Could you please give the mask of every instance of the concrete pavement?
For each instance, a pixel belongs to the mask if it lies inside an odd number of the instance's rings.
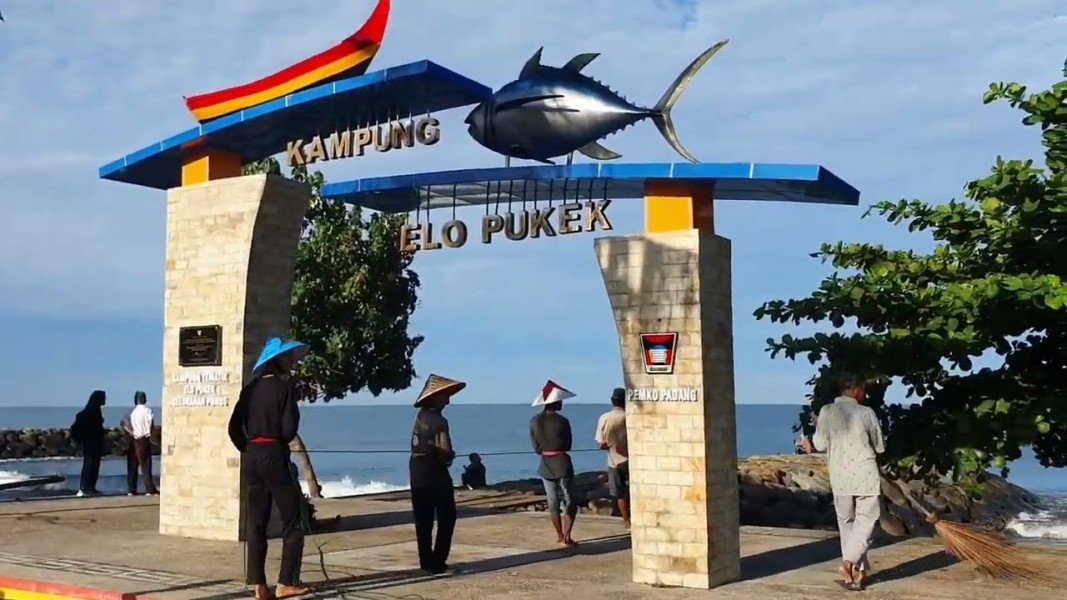
[[[485,500],[461,492],[461,514],[451,561],[463,573],[444,577],[428,577],[417,571],[409,516],[404,502],[384,497],[316,501],[319,517],[340,516],[337,530],[308,537],[303,574],[307,582],[330,582],[318,598],[419,597],[455,600],[542,599],[550,596],[627,600],[639,598],[684,600],[711,597],[729,599],[819,599],[850,596],[833,582],[839,551],[838,538],[827,532],[744,527],[742,533],[743,581],[710,591],[650,587],[631,583],[629,538],[617,519],[583,515],[576,526],[578,550],[558,550],[544,514],[531,512],[503,513],[477,507]],[[0,576],[62,583],[163,600],[247,598],[243,584],[241,544],[167,537],[158,534],[158,507],[154,498],[104,498],[49,500],[0,504]],[[936,539],[914,539],[879,545],[870,555],[877,575],[864,597],[888,600],[975,600],[1009,597],[1015,600],[1050,600],[1063,597],[1061,587],[990,582],[945,555]],[[1067,548],[1026,546],[1024,550],[1038,564],[1067,571]],[[272,542],[267,576],[277,569],[280,542]]]

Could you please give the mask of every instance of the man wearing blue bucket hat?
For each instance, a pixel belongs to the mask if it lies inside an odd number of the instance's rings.
[[[246,495],[247,584],[254,586],[256,600],[272,600],[276,598],[289,598],[306,594],[309,590],[300,584],[301,559],[304,546],[304,534],[300,518],[302,492],[290,472],[289,444],[297,435],[299,424],[298,397],[291,371],[308,352],[308,346],[300,342],[274,337],[268,339],[252,371],[254,379],[242,389],[229,423],[229,437],[236,448],[242,453],[241,468],[242,486]],[[273,504],[277,506],[282,526],[283,547],[277,587],[273,594],[266,583],[265,566],[267,551],[267,530]]]

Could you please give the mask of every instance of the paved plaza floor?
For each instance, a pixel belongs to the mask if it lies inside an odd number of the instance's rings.
[[[617,519],[585,515],[576,526],[577,550],[557,550],[545,515],[533,512],[503,513],[478,507],[478,499],[461,499],[461,514],[451,561],[461,573],[433,578],[417,571],[410,518],[403,501],[363,498],[316,501],[320,517],[340,515],[337,530],[308,537],[304,562],[304,580],[325,585],[315,597],[347,599],[404,597],[449,600],[515,600],[556,598],[631,600],[712,598],[765,600],[786,599],[820,599],[851,596],[833,582],[840,547],[835,534],[827,532],[745,527],[742,532],[743,580],[711,591],[653,587],[631,583],[629,537]],[[161,600],[197,599],[218,600],[249,597],[242,581],[242,544],[167,537],[157,534],[157,504],[153,498],[106,498],[49,500],[0,504],[0,576],[69,584]],[[979,600],[983,599],[1048,600],[1063,598],[1063,588],[991,582],[944,554],[935,538],[883,542],[870,553],[876,574],[863,598],[891,600]],[[1067,573],[1067,548],[1028,546],[1024,549],[1036,563]],[[277,570],[280,542],[272,542],[268,575]]]

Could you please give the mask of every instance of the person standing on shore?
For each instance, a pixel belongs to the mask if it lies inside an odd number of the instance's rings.
[[[420,569],[435,576],[452,571],[448,562],[457,516],[454,487],[449,469],[456,456],[450,435],[448,422],[442,414],[443,409],[450,403],[451,397],[466,387],[466,383],[431,374],[414,404],[417,410],[412,432],[409,463],[410,493]],[[435,519],[437,524],[436,540],[432,537]]]
[[[101,494],[96,488],[105,444],[105,437],[104,418],[102,410],[106,403],[106,393],[101,390],[95,390],[91,394],[85,407],[78,413],[70,429],[72,439],[81,447],[83,458],[78,497]]]
[[[816,429],[812,439],[802,438],[797,444],[806,453],[818,451],[827,453],[829,473],[841,543],[842,564],[839,570],[847,589],[861,590],[865,587],[870,569],[867,554],[875,527],[880,517],[881,480],[877,456],[885,451],[883,435],[876,415],[871,408],[863,405],[865,398],[865,381],[851,374],[843,374],[839,379],[839,395],[834,402],[823,407],[816,418]]]
[[[569,453],[572,448],[572,430],[568,419],[560,414],[564,400],[574,397],[573,393],[549,380],[533,403],[534,407],[543,407],[541,412],[530,421],[530,438],[534,451],[541,457],[538,473],[542,479],[546,495],[550,520],[557,536],[557,543],[567,549],[578,545],[571,536],[578,508],[573,495],[574,468]]]
[[[157,495],[158,491],[155,486],[152,469],[151,437],[155,428],[153,411],[148,407],[146,394],[142,391],[136,391],[134,397],[134,407],[122,423],[122,427],[130,441],[127,451],[127,473],[128,495],[133,496],[137,494],[138,470],[143,477],[146,495]]]
[[[625,401],[625,388],[614,388],[610,400],[612,409],[605,413],[599,418],[595,435],[595,440],[600,449],[608,451],[608,480],[610,493],[616,502],[625,527],[630,528],[629,483],[628,452]]]
[[[270,600],[306,595],[310,590],[301,585],[300,578],[304,539],[301,517],[303,494],[290,472],[289,444],[297,435],[299,426],[298,393],[290,372],[309,350],[306,344],[275,337],[268,339],[252,371],[254,379],[242,389],[228,424],[228,436],[241,455],[241,477],[246,506],[247,568],[246,584],[253,586],[256,600]],[[277,507],[282,527],[282,549],[278,582],[273,594],[267,585],[265,569],[268,548],[267,531],[273,505]]]

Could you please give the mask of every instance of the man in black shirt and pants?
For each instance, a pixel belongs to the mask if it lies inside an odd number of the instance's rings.
[[[420,568],[431,574],[442,574],[450,571],[447,561],[457,518],[454,488],[449,469],[455,457],[447,421],[441,413],[453,395],[465,388],[466,383],[431,374],[415,403],[418,409],[411,437],[411,455],[409,461],[410,489]],[[433,528],[435,519],[437,523],[437,538],[433,540]]]
[[[301,585],[300,578],[304,539],[300,510],[303,501],[302,492],[290,472],[289,443],[297,436],[300,417],[297,404],[299,398],[290,374],[296,363],[308,353],[308,346],[300,342],[286,341],[276,337],[268,340],[253,370],[254,379],[242,389],[228,425],[228,433],[232,443],[242,455],[241,464],[242,492],[246,497],[247,584],[254,586],[256,600],[271,600],[296,597],[308,593],[309,589]],[[268,546],[267,530],[273,504],[277,506],[282,524],[282,548],[281,563],[276,591],[272,593],[266,584],[265,567]]]

